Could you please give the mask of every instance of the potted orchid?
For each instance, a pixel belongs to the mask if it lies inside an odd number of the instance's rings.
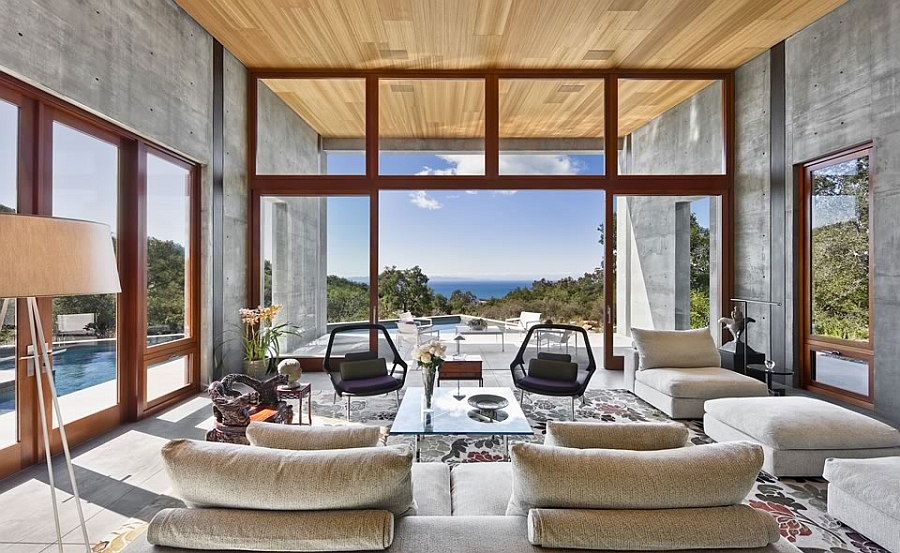
[[[422,371],[422,376],[424,388],[422,408],[423,412],[429,413],[433,411],[432,404],[432,399],[435,381],[439,370],[445,359],[446,351],[446,346],[438,341],[434,341],[421,345],[414,353],[414,359]]]
[[[283,307],[277,304],[266,307],[261,306],[255,309],[243,308],[239,311],[243,328],[241,338],[244,354],[243,368],[246,375],[262,380],[271,369],[271,360],[278,358],[280,351],[280,339],[286,335],[295,335],[299,336],[301,331],[289,323],[275,324],[274,320]]]

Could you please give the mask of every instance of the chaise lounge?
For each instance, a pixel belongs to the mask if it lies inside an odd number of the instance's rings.
[[[627,389],[674,419],[703,419],[705,402],[712,399],[734,397],[768,397],[767,385],[755,379],[721,367],[720,356],[708,328],[696,330],[664,331],[633,329],[634,349],[625,359],[624,383]]]

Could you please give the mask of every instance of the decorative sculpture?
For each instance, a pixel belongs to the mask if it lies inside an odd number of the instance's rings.
[[[724,325],[726,329],[730,332],[735,342],[741,342],[745,332],[750,324],[756,322],[754,318],[745,317],[742,311],[736,306],[732,310],[730,318],[724,317],[720,318],[718,322]]]
[[[228,374],[220,381],[212,381],[207,391],[212,401],[215,418],[215,427],[206,433],[206,441],[247,444],[246,428],[252,420],[289,424],[293,421],[293,408],[285,402],[277,399],[277,387],[287,384],[288,376],[279,375],[263,382],[243,374]],[[233,389],[233,384],[241,384],[252,389],[251,393],[242,393]]]
[[[296,359],[285,359],[280,362],[277,369],[279,374],[287,377],[288,381],[287,385],[290,387],[294,387],[300,384],[300,380],[302,376],[302,367],[300,362]]]

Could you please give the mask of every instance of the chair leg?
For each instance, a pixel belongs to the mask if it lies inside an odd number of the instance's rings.
[[[333,404],[335,404],[337,399],[337,395],[336,390],[333,395]]]
[[[351,418],[350,415],[350,410],[351,406],[350,402],[351,400],[350,396],[347,396],[346,409],[346,419],[349,424]]]
[[[581,395],[580,398],[581,404],[582,406],[586,406],[586,400],[584,395]]]
[[[401,402],[399,394],[399,390],[397,390],[395,391],[396,395],[396,399],[398,408],[399,408]]]
[[[573,395],[571,398],[571,420],[575,422],[575,398]]]

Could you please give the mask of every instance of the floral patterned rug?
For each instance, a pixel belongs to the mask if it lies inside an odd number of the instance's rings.
[[[890,553],[883,548],[828,515],[826,507],[827,482],[820,478],[794,479],[778,479],[762,472],[747,501],[751,506],[771,513],[780,524],[782,535],[806,553]],[[586,393],[586,405],[575,404],[577,420],[593,420],[606,422],[629,421],[668,421],[668,416],[625,390],[591,390]],[[470,462],[503,461],[503,440],[486,437],[446,436],[429,436],[422,439],[420,451],[422,461],[439,461],[451,464]],[[147,522],[160,509],[177,505],[177,500],[164,495],[92,549],[96,553],[118,553],[146,530]],[[569,400],[531,396],[522,407],[536,432],[531,441],[542,442],[547,420],[569,420]],[[351,418],[353,422],[389,427],[397,408],[395,396],[368,397],[351,400]],[[330,390],[313,393],[314,424],[345,424],[345,402],[334,403]],[[704,434],[701,421],[683,422],[689,428],[692,444],[712,443],[711,439]],[[413,438],[384,436],[387,443],[412,443]]]

